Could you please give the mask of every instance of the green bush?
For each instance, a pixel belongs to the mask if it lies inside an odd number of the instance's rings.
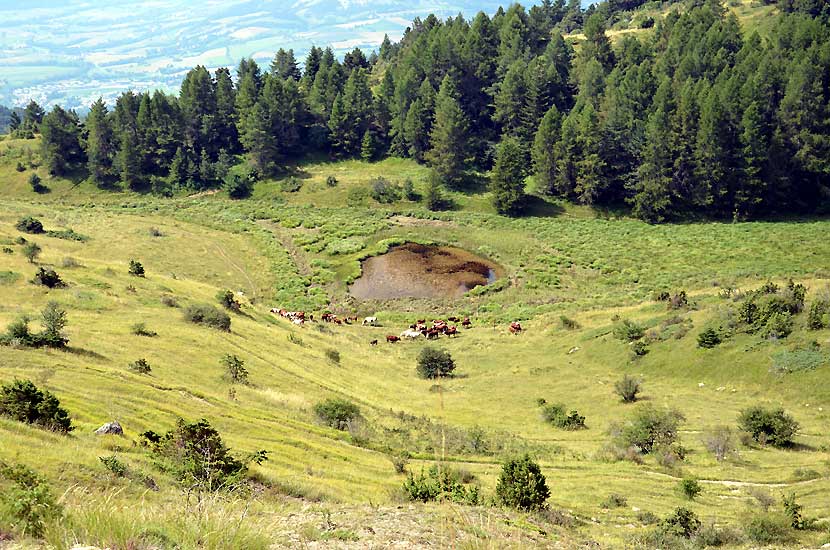
[[[579,414],[576,410],[571,410],[568,414],[564,405],[560,404],[551,404],[549,405],[544,405],[542,411],[542,416],[545,421],[560,429],[571,430],[586,429],[585,417]]]
[[[145,270],[142,264],[136,260],[131,259],[129,263],[129,268],[128,270],[129,274],[138,277],[145,277]]]
[[[326,185],[329,187],[335,187],[338,185],[338,181],[336,177],[332,175],[329,175],[326,179]]]
[[[799,424],[781,408],[773,409],[768,409],[761,406],[753,406],[743,411],[739,417],[738,422],[741,429],[751,435],[754,440],[762,444],[768,444],[778,447],[786,447],[791,445],[794,437],[798,432],[800,428]]]
[[[645,333],[645,329],[641,326],[634,322],[629,320],[623,320],[614,327],[613,333],[616,338],[628,342],[632,342],[638,340],[643,337]]]
[[[131,330],[132,334],[139,336],[150,337],[155,337],[159,334],[154,331],[147,328],[144,322],[140,322],[132,325]]]
[[[496,488],[496,498],[502,505],[523,510],[532,510],[544,507],[545,502],[550,495],[550,491],[546,483],[546,479],[537,463],[530,459],[529,455],[524,455],[523,457],[507,461],[503,466]]]
[[[280,186],[282,191],[292,193],[298,192],[302,187],[302,181],[295,176],[290,176],[281,182]]]
[[[721,338],[717,330],[713,328],[707,328],[698,335],[698,347],[706,349],[712,349],[722,342]]]
[[[195,304],[187,307],[184,312],[184,316],[186,320],[196,324],[199,324],[225,331],[230,331],[231,320],[228,314],[208,304]]]
[[[42,183],[42,180],[37,173],[33,173],[28,177],[28,182],[35,193],[42,193],[48,190]]]
[[[216,298],[222,307],[228,310],[235,312],[239,312],[241,309],[241,304],[235,297],[234,293],[229,290],[222,290],[217,293]]]
[[[569,330],[576,330],[580,328],[579,323],[573,319],[563,315],[559,317],[562,328]]]
[[[689,477],[686,477],[680,481],[679,485],[679,489],[682,495],[686,498],[690,500],[694,500],[698,496],[702,490],[701,486],[697,479]]]
[[[57,272],[50,268],[39,267],[32,280],[33,284],[44,286],[48,288],[61,288],[66,286],[64,282]]]
[[[637,394],[641,391],[642,379],[625,374],[622,379],[615,383],[615,392],[622,398],[623,402],[632,403],[637,401]]]
[[[187,486],[213,491],[230,487],[243,479],[250,463],[259,464],[267,459],[267,452],[257,451],[243,458],[233,456],[230,449],[224,444],[218,431],[214,429],[205,418],[190,424],[179,418],[175,428],[160,436],[152,431],[141,434],[142,443],[150,447],[151,453],[159,468],[172,474]]]
[[[148,374],[152,371],[150,364],[143,358],[139,358],[139,359],[129,364],[128,367],[129,370],[140,374]]]
[[[67,323],[66,312],[55,302],[50,301],[41,313],[41,320],[44,330],[39,333],[31,333],[28,323],[30,319],[26,316],[17,319],[9,325],[6,332],[0,336],[0,344],[33,347],[49,347],[64,348],[69,340],[61,333]]]
[[[127,473],[127,466],[114,455],[102,456],[99,459],[105,468],[117,477],[125,477]]]
[[[252,194],[254,187],[254,181],[249,175],[239,174],[232,174],[225,180],[224,187],[230,198],[235,199],[243,199],[247,198]]]
[[[619,508],[627,506],[627,498],[623,495],[614,493],[609,495],[606,500],[602,502],[601,506],[606,509]]]
[[[643,405],[633,413],[632,417],[622,425],[613,427],[612,434],[616,444],[623,449],[634,448],[641,454],[648,454],[659,447],[666,448],[673,446],[677,442],[679,424],[686,418],[678,411],[673,409],[660,410],[651,405]]]
[[[325,355],[328,360],[335,365],[339,365],[341,360],[341,356],[339,350],[330,349],[325,350]]]
[[[780,312],[776,312],[769,316],[766,323],[761,331],[761,337],[769,339],[781,339],[785,338],[791,334],[793,329],[793,321],[791,315]]]
[[[62,509],[54,497],[48,484],[45,479],[29,468],[21,464],[10,466],[0,461],[0,502],[10,514],[16,528],[22,536],[42,537],[47,523],[59,520],[62,515]]]
[[[16,224],[16,229],[23,232],[33,234],[39,234],[44,232],[44,228],[42,222],[35,218],[30,216],[28,216],[19,220]]]
[[[401,189],[384,178],[382,177],[378,177],[370,183],[370,196],[376,201],[383,204],[390,204],[396,201],[400,200],[402,193]]]
[[[58,398],[48,391],[39,389],[29,380],[16,380],[10,384],[0,386],[0,415],[8,417],[16,421],[27,423],[58,432],[67,433],[73,430],[67,411],[61,407]]]
[[[235,355],[227,354],[222,358],[222,364],[225,369],[227,378],[231,383],[248,384],[248,372],[244,365],[244,361]]]
[[[658,526],[658,530],[676,536],[686,538],[690,538],[695,535],[701,526],[701,522],[693,512],[685,508],[677,508],[672,515],[662,520]]]
[[[417,362],[417,372],[420,377],[427,379],[431,379],[451,376],[455,368],[455,364],[449,352],[444,350],[440,350],[430,347],[424,347],[419,354]]]
[[[828,292],[826,289],[821,297],[816,299],[812,304],[808,314],[808,328],[812,330],[819,330],[828,326],[830,311],[830,296],[827,296]]]
[[[347,430],[352,423],[361,417],[360,409],[357,405],[347,400],[339,398],[331,398],[313,405],[313,410],[318,419],[330,427],[343,431]]]
[[[734,434],[731,428],[727,426],[717,426],[703,433],[703,442],[706,449],[714,455],[717,461],[721,461],[731,454],[737,452],[737,447]]]
[[[751,542],[762,545],[785,544],[791,542],[794,538],[789,520],[786,516],[779,514],[771,513],[755,514],[743,522],[745,535]]]
[[[426,473],[422,470],[417,477],[410,472],[403,484],[403,492],[409,500],[421,502],[442,501],[450,501],[462,504],[476,505],[481,503],[478,486],[466,487],[461,472],[445,466],[432,465]]]

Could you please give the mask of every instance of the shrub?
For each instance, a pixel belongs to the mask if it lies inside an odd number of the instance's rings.
[[[449,352],[429,347],[424,347],[419,354],[417,362],[417,372],[420,377],[427,379],[431,379],[451,376],[455,368],[455,364]]]
[[[645,356],[649,351],[649,350],[645,342],[641,340],[638,340],[631,343],[631,353],[634,358]]]
[[[149,374],[151,371],[151,366],[144,358],[140,358],[133,362],[128,365],[128,369],[134,372],[141,374]]]
[[[751,542],[762,545],[784,544],[790,542],[793,538],[788,518],[779,514],[766,513],[754,515],[744,521],[744,533]]]
[[[680,292],[672,296],[668,301],[668,309],[680,309],[688,307],[689,304],[687,295],[685,290],[681,290]]]
[[[214,429],[205,418],[190,424],[179,418],[175,428],[162,435],[147,431],[141,435],[143,443],[150,446],[152,455],[161,469],[170,473],[187,485],[214,491],[231,486],[242,480],[248,469],[250,463],[259,464],[267,459],[267,452],[257,451],[244,458],[233,457],[230,449],[224,444],[218,431]]]
[[[743,411],[739,417],[738,421],[741,429],[751,435],[754,440],[762,444],[770,444],[777,447],[785,447],[791,445],[793,438],[800,428],[799,424],[781,408],[775,409],[769,409],[759,406],[753,406]]]
[[[43,224],[37,219],[31,216],[27,216],[19,220],[16,225],[16,229],[23,232],[33,234],[39,234],[44,232]]]
[[[238,313],[241,309],[241,304],[235,297],[234,293],[229,290],[223,290],[218,293],[216,297],[219,302],[224,308]]]
[[[635,377],[626,375],[615,384],[615,392],[622,398],[623,402],[632,403],[637,401],[637,394],[641,391],[642,379]]]
[[[22,172],[26,171],[26,167],[23,163],[18,161],[15,167],[15,170],[18,172]]]
[[[61,262],[61,266],[65,268],[73,268],[82,267],[81,263],[73,257],[68,256],[63,258]]]
[[[184,312],[184,316],[186,320],[196,324],[199,324],[225,331],[230,331],[231,321],[230,317],[224,312],[208,304],[194,304],[186,308]]]
[[[642,20],[639,25],[641,29],[648,29],[653,27],[655,23],[655,22],[654,18],[649,16]]]
[[[336,177],[332,175],[329,175],[326,179],[326,185],[329,187],[335,187],[338,185],[338,181]]]
[[[150,227],[148,230],[148,234],[152,237],[162,237],[164,236],[162,232],[159,228],[155,227]]]
[[[30,243],[25,244],[22,250],[22,254],[26,257],[29,263],[35,263],[36,259],[38,258],[42,251],[41,247],[37,244],[33,242],[28,242]]]
[[[332,349],[327,349],[325,353],[326,358],[332,363],[336,365],[340,364],[341,357],[339,351]]]
[[[769,509],[769,508],[775,504],[775,498],[769,491],[756,487],[751,487],[747,489],[747,494],[753,498],[758,506],[766,513]]]
[[[331,398],[314,405],[313,410],[318,419],[330,427],[344,431],[348,429],[349,425],[361,417],[360,410],[358,406],[350,401],[340,398]]]
[[[644,328],[632,321],[628,320],[621,320],[623,321],[614,327],[613,333],[616,338],[628,342],[632,342],[638,340],[644,336],[645,332]]]
[[[692,511],[682,507],[676,509],[672,515],[662,520],[659,525],[658,529],[666,533],[685,538],[690,538],[697,533],[701,525],[700,521]]]
[[[563,315],[560,318],[560,322],[562,327],[567,330],[575,330],[580,328],[579,323],[573,319]]]
[[[68,343],[68,339],[61,333],[67,323],[66,311],[61,308],[56,302],[50,301],[41,312],[41,323],[43,326],[43,330],[38,336],[39,344],[45,346],[59,348],[63,347]]]
[[[147,328],[144,322],[140,322],[132,325],[131,330],[132,334],[139,336],[152,337],[158,336],[156,332]]]
[[[472,505],[480,504],[478,486],[464,487],[465,480],[462,473],[451,468],[434,465],[429,468],[426,475],[422,469],[418,477],[410,473],[403,485],[404,493],[408,499],[414,501],[427,502],[439,500],[447,500],[458,503]]]
[[[828,326],[828,316],[830,316],[830,292],[826,288],[822,293],[811,305],[808,315],[808,328],[812,330],[819,330]]]
[[[706,349],[711,349],[720,344],[722,340],[717,330],[713,328],[707,328],[698,335],[698,347]]]
[[[376,201],[383,204],[389,204],[401,199],[401,189],[384,178],[382,177],[378,177],[370,183],[370,196]]]
[[[165,294],[161,296],[160,300],[162,304],[168,307],[174,308],[178,307],[178,301],[174,296]]]
[[[225,369],[227,379],[233,383],[248,384],[248,372],[244,365],[244,361],[239,358],[235,355],[226,354],[221,361]]]
[[[406,473],[406,468],[409,463],[411,457],[410,453],[405,451],[401,453],[391,456],[390,459],[393,465],[394,469],[397,474],[401,474]]]
[[[679,411],[672,409],[659,410],[651,405],[644,405],[639,408],[625,424],[612,428],[612,434],[616,440],[617,444],[624,448],[634,447],[639,453],[648,454],[658,447],[671,447],[677,440],[678,428],[684,417]]]
[[[60,407],[60,402],[53,394],[46,390],[39,390],[30,380],[16,380],[10,384],[0,386],[0,415],[9,417],[17,421],[31,424],[51,430],[66,433],[70,432],[73,428],[67,411]]]
[[[60,288],[65,286],[64,282],[57,272],[50,268],[39,267],[31,282],[37,285],[45,286],[49,288]]]
[[[502,505],[523,510],[541,509],[550,495],[550,491],[546,483],[546,479],[537,463],[530,459],[529,455],[524,455],[523,457],[507,461],[503,466],[496,488],[496,498]]]
[[[403,184],[403,194],[406,200],[414,202],[420,200],[420,195],[416,191],[413,183],[411,179],[407,178]]]
[[[542,414],[543,419],[554,426],[562,429],[571,430],[585,429],[585,417],[580,415],[575,409],[567,413],[564,405],[560,404],[543,405]]]
[[[295,176],[290,176],[281,182],[281,190],[284,192],[294,193],[299,191],[302,187],[302,183],[300,179]]]
[[[703,436],[703,442],[706,449],[715,456],[717,461],[722,461],[729,455],[737,451],[737,447],[735,437],[731,428],[727,426],[718,426],[705,432]]]
[[[700,493],[702,489],[697,479],[689,477],[686,477],[680,481],[679,485],[679,489],[682,495],[686,498],[690,500],[694,500]]]
[[[136,260],[131,259],[129,263],[129,267],[128,271],[130,275],[138,277],[145,277],[145,270],[142,264]]]
[[[608,509],[625,507],[627,504],[627,498],[623,495],[617,494],[615,493],[608,496],[606,500],[601,504],[602,507]]]
[[[785,338],[791,334],[793,329],[793,321],[791,315],[781,312],[774,312],[768,319],[761,332],[761,337],[769,339],[780,339]]]
[[[0,483],[0,499],[12,517],[16,526],[24,536],[43,537],[45,524],[59,519],[62,514],[62,509],[52,494],[51,490],[45,479],[21,463],[11,467],[0,461],[0,480],[7,483]],[[6,484],[11,484],[11,487],[2,487]]]
[[[254,181],[248,176],[241,174],[231,174],[225,181],[224,187],[227,192],[229,197],[233,199],[243,199],[248,197],[252,194],[254,187]]]
[[[114,455],[102,456],[99,459],[105,468],[117,477],[125,477],[127,473],[127,466]]]

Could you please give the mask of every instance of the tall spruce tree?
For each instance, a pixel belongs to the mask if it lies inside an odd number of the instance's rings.
[[[115,145],[112,126],[107,107],[103,99],[99,98],[92,105],[85,122],[87,137],[86,143],[87,165],[90,179],[99,187],[104,187],[111,183],[113,159],[115,150]]]
[[[471,160],[468,133],[469,124],[459,104],[455,84],[448,74],[443,79],[436,100],[435,117],[431,134],[431,149],[427,154],[426,159],[443,181],[453,186],[459,186],[464,179],[468,164]]]
[[[522,213],[526,206],[527,198],[524,190],[526,173],[526,157],[521,144],[515,137],[505,136],[499,145],[494,166],[490,180],[490,190],[494,207],[499,214],[510,216],[516,216]]]

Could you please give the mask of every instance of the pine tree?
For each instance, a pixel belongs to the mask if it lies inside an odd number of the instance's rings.
[[[277,153],[274,142],[270,135],[270,117],[267,109],[262,102],[257,102],[248,113],[242,126],[243,130],[240,136],[240,140],[254,167],[262,174],[268,174],[273,171],[277,157]]]
[[[80,142],[80,122],[74,111],[67,111],[56,105],[52,110],[43,117],[40,123],[40,131],[42,135],[41,146],[41,156],[44,164],[50,174],[61,176],[65,175],[84,159],[83,152]]]
[[[555,148],[556,164],[555,185],[558,195],[564,197],[572,197],[577,184],[577,163],[580,157],[580,153],[578,137],[578,119],[576,111],[572,111],[562,120],[561,131],[561,137]]]
[[[295,57],[293,49],[285,50],[281,47],[276,54],[274,59],[271,64],[270,68],[271,74],[282,79],[292,79],[296,81],[300,80],[302,75]]]
[[[466,166],[471,160],[469,155],[468,130],[469,126],[465,115],[459,105],[455,86],[449,74],[442,81],[436,101],[435,118],[431,134],[431,148],[427,155],[426,160],[435,170],[441,179],[451,185],[456,186],[463,181],[466,170]]]
[[[601,129],[597,112],[589,103],[581,109],[579,113],[578,140],[580,152],[580,157],[576,163],[576,186],[574,190],[579,201],[584,204],[595,204],[604,192],[606,181],[603,177],[605,165],[601,155]]]
[[[34,100],[30,100],[24,110],[23,116],[22,129],[31,132],[40,132],[40,125],[46,113],[42,107]]]
[[[361,159],[367,162],[373,161],[377,155],[377,143],[374,134],[371,130],[366,130],[361,142]]]
[[[353,130],[344,103],[342,94],[338,94],[334,101],[328,123],[328,127],[330,131],[330,138],[332,149],[335,153],[341,155],[346,154],[352,144],[352,139]]]
[[[188,147],[201,154],[202,149],[207,149],[209,154],[213,159],[219,151],[212,142],[216,110],[216,99],[214,85],[210,74],[204,66],[199,65],[187,73],[182,83],[179,98],[179,103],[184,123],[184,142]]]
[[[144,183],[140,156],[138,140],[135,132],[127,131],[121,134],[119,148],[116,158],[116,163],[121,181],[132,190],[139,190]]]
[[[656,108],[649,118],[646,128],[646,137],[641,166],[638,171],[638,179],[633,200],[635,216],[653,223],[662,222],[669,216],[672,204],[672,196],[671,189],[673,160],[670,131],[671,125],[670,116],[673,106],[671,102],[671,82],[666,78],[661,84],[655,100]]]
[[[430,135],[433,123],[435,107],[435,91],[428,79],[424,79],[419,90],[417,99],[411,105],[408,111],[404,126],[404,134],[406,141],[409,145],[409,155],[420,162],[424,160],[426,154],[430,147]]]
[[[505,136],[500,143],[490,181],[490,188],[493,204],[497,212],[502,215],[515,216],[519,215],[526,206],[526,197],[524,189],[526,162],[524,151],[518,140],[509,136]]]
[[[112,168],[115,146],[112,127],[109,119],[107,106],[100,97],[91,107],[85,123],[87,134],[87,166],[90,178],[97,186],[103,187],[109,184],[112,176]]]
[[[237,151],[239,147],[236,123],[236,92],[228,68],[218,68],[215,73],[215,87],[216,109],[214,123],[214,131],[211,149],[218,150]]]
[[[740,218],[752,217],[762,209],[767,193],[766,185],[767,179],[765,171],[766,164],[769,157],[769,147],[764,134],[763,122],[759,105],[754,102],[748,106],[743,115],[741,123],[742,127],[741,139],[742,151],[741,159],[742,163],[740,182],[735,194],[735,207],[736,215]]]
[[[532,152],[532,157],[537,190],[546,194],[551,194],[555,191],[558,163],[557,148],[561,133],[562,118],[556,106],[552,106],[543,118],[535,137]]]
[[[498,86],[498,90],[494,98],[494,120],[499,124],[503,134],[518,138],[523,135],[523,109],[526,99],[525,73],[527,66],[523,60],[518,59],[508,69],[504,78]]]

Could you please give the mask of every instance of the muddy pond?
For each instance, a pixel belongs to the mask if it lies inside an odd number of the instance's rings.
[[[492,283],[503,275],[503,270],[496,264],[462,249],[443,246],[429,246],[411,243],[389,248],[387,253],[366,259],[362,263],[362,275],[349,288],[350,295],[362,300],[373,299],[383,300],[407,297],[422,298],[456,298],[475,287]]]

